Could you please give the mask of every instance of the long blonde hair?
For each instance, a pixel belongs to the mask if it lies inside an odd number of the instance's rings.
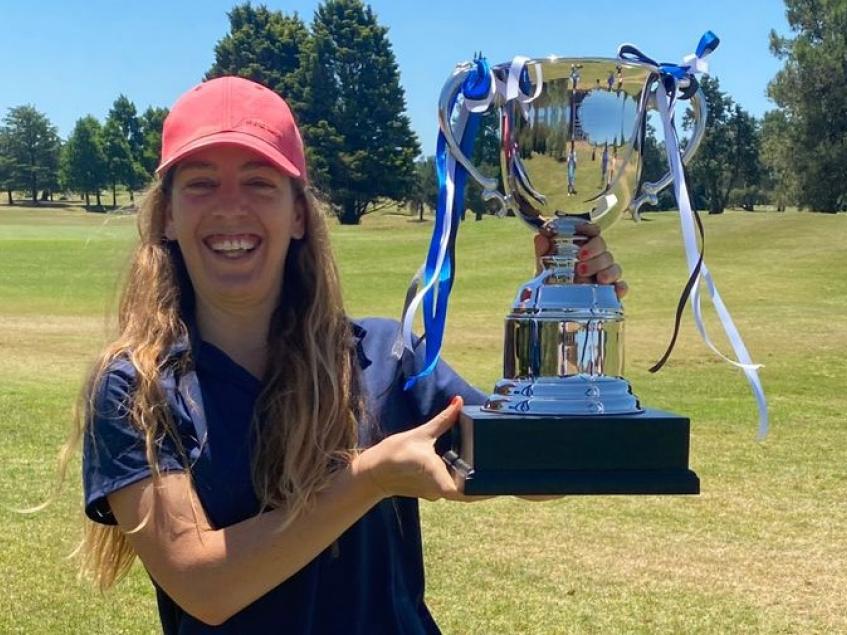
[[[286,260],[281,298],[269,324],[268,363],[262,390],[254,410],[252,480],[262,511],[277,507],[286,509],[286,525],[313,502],[315,496],[327,486],[333,472],[348,461],[357,446],[357,419],[363,415],[359,393],[354,339],[344,310],[337,268],[332,254],[326,221],[310,192],[298,181],[292,181],[306,211],[305,238],[292,241]],[[99,355],[84,385],[75,408],[71,434],[59,454],[59,482],[64,482],[68,465],[84,434],[90,433],[93,394],[111,362],[121,357],[130,360],[137,378],[132,388],[130,423],[144,434],[147,458],[155,481],[160,475],[156,454],[156,440],[167,434],[176,443],[185,472],[190,475],[187,458],[159,382],[170,346],[189,335],[183,314],[193,299],[193,290],[177,247],[164,239],[165,212],[170,194],[171,173],[151,185],[140,206],[137,223],[140,236],[122,292],[118,313],[118,337]],[[80,575],[89,578],[104,592],[128,572],[136,555],[121,527],[98,524],[86,518],[83,539],[71,555],[79,558]],[[192,365],[190,354],[182,357],[178,367],[183,371]]]

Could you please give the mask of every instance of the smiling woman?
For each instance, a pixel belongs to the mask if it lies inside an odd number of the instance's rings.
[[[162,161],[137,218],[140,236],[120,305],[118,336],[101,354],[81,395],[79,415],[63,455],[64,465],[82,438],[86,522],[81,565],[103,589],[113,586],[139,556],[156,590],[162,629],[167,633],[414,633],[439,632],[424,601],[424,576],[417,498],[465,500],[434,448],[435,440],[452,426],[463,402],[480,404],[485,397],[442,362],[431,375],[404,392],[407,371],[422,367],[422,354],[403,361],[394,354],[400,325],[385,319],[351,320],[345,313],[326,226],[309,193],[303,145],[287,104],[271,91],[245,79],[225,77],[203,83],[180,98],[164,123]],[[585,273],[614,282],[619,272],[594,227],[584,250]]]
[[[303,240],[307,214],[301,182],[294,180],[253,150],[235,145],[222,145],[194,151],[189,160],[179,163],[168,172],[166,187],[172,192],[166,214],[165,237],[178,243],[197,298],[199,327],[215,341],[224,342],[239,330],[253,332],[257,339],[249,343],[253,354],[250,359],[239,359],[239,347],[235,341],[223,349],[259,377],[263,374],[265,358],[262,335],[253,326],[254,314],[269,315],[278,303],[283,284],[286,258],[291,240]],[[241,315],[247,323],[238,323]]]
[[[235,146],[198,150],[197,160],[180,164],[174,169],[171,203],[168,208],[165,236],[179,243],[194,285],[203,284],[208,292],[240,296],[251,294],[268,299],[275,304],[280,288],[285,259],[290,239],[303,239],[305,216],[301,192],[297,197],[292,181],[267,162],[259,161],[256,152]],[[252,288],[245,278],[249,271],[256,280],[264,281],[264,288]]]

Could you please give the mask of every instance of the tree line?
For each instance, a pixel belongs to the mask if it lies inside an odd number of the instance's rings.
[[[214,46],[214,61],[204,78],[238,74],[276,90],[291,105],[306,142],[311,183],[343,223],[354,224],[385,200],[408,202],[422,214],[425,207],[434,207],[437,191],[433,157],[416,160],[421,148],[410,126],[396,61],[385,26],[381,26],[371,8],[360,0],[324,0],[308,25],[297,15],[243,3],[229,11],[229,32]],[[792,38],[770,33],[770,50],[785,63],[767,88],[776,108],[757,120],[721,89],[717,78],[703,77],[701,84],[711,109],[704,140],[688,171],[695,206],[718,214],[731,205],[753,210],[758,204],[833,212],[847,207],[847,82],[847,12],[842,1],[785,0]],[[0,184],[11,205],[13,191],[27,192],[32,200],[50,199],[57,190],[74,191],[101,204],[100,190],[111,188],[113,206],[119,184],[132,194],[149,181],[158,162],[165,108],[150,107],[140,116],[129,98],[120,95],[102,124],[90,115],[79,120],[64,143],[47,117],[29,105],[11,108],[0,126]],[[474,160],[488,176],[500,176],[496,114],[489,113],[477,141]],[[644,145],[643,180],[655,180],[666,171],[662,145],[648,126]],[[486,211],[477,187],[470,183],[467,204],[479,217]],[[660,197],[659,208],[675,206],[667,191]]]
[[[311,183],[343,223],[354,224],[383,200],[405,201],[418,182],[415,161],[421,149],[410,125],[396,61],[385,27],[380,25],[372,9],[359,0],[327,0],[318,7],[309,26],[296,13],[291,15],[246,3],[235,6],[228,14],[231,30],[214,46],[215,59],[205,79],[231,74],[254,80],[278,92],[291,106],[306,142]],[[32,201],[52,199],[53,193],[62,190],[80,192],[89,204],[92,193],[100,207],[102,189],[111,188],[114,206],[117,187],[122,184],[131,194],[148,183],[157,165],[161,143],[161,127],[168,110],[151,107],[139,117],[132,102],[121,94],[102,124],[91,115],[79,119],[68,139],[63,143],[49,119],[30,105],[10,109],[0,129],[0,183],[11,205],[13,191],[28,192]]]
[[[91,115],[79,118],[67,140],[60,139],[55,125],[31,104],[10,108],[0,127],[0,186],[6,193],[8,204],[13,205],[13,192],[27,192],[32,202],[51,200],[55,192],[76,192],[85,198],[87,208],[91,207],[90,196],[94,194],[98,208],[102,208],[101,191],[108,188],[112,193],[112,207],[116,206],[116,192],[118,185],[125,187],[132,199],[134,191],[142,189],[150,179],[159,160],[162,124],[168,109],[150,106],[139,116],[134,104],[123,94],[115,100],[103,124]]]
[[[801,101],[802,93],[786,95],[783,102],[775,97],[783,90],[782,75],[778,74],[768,87],[776,103],[785,105],[767,112],[758,120],[720,89],[719,79],[705,77],[700,82],[709,106],[709,115],[703,140],[687,171],[693,206],[716,215],[731,207],[752,211],[758,206],[768,206],[781,212],[790,207],[830,213],[847,210],[847,150],[847,102],[842,94],[836,96],[842,103],[826,113],[827,123],[808,124],[820,108],[811,109]],[[657,139],[654,130],[648,125],[645,139],[642,181],[656,181],[667,171],[664,147]],[[676,204],[669,189],[659,195],[658,210],[674,209]],[[830,91],[841,93],[839,86],[829,85]],[[690,115],[686,115],[684,126],[691,126]],[[810,74],[806,81],[814,81]]]

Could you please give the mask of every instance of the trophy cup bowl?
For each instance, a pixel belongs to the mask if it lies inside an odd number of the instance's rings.
[[[672,180],[670,174],[655,183],[639,184],[648,110],[655,104],[654,92],[660,84],[659,68],[650,64],[616,59],[550,58],[527,60],[519,75],[524,99],[504,99],[498,94],[490,106],[499,108],[502,193],[496,180],[482,176],[462,152],[453,134],[451,107],[472,65],[460,65],[445,86],[439,102],[440,125],[451,154],[483,186],[483,197],[497,200],[503,211],[510,211],[553,241],[553,251],[542,259],[542,272],[520,287],[505,322],[504,373],[483,407],[465,407],[445,458],[466,494],[698,494],[699,478],[688,468],[689,420],[682,416],[643,408],[624,376],[624,313],[612,285],[578,284],[574,282],[580,238],[574,229],[587,220],[606,230],[628,211],[637,221],[639,208]],[[691,98],[695,130],[682,158],[686,163],[695,152],[704,131],[707,112],[703,94],[698,88]],[[495,78],[505,86],[514,67],[505,63],[491,68]]]

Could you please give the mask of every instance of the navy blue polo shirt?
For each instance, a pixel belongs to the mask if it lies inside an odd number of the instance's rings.
[[[417,499],[396,497],[381,501],[305,567],[218,627],[206,625],[185,612],[153,581],[163,630],[165,634],[222,633],[439,633],[424,601],[424,571]],[[162,386],[196,483],[197,493],[212,526],[219,529],[250,518],[259,512],[259,503],[251,483],[250,433],[253,410],[263,383],[213,345],[200,340],[192,328],[192,337],[171,349],[174,357],[191,348],[195,368],[180,375],[169,364],[162,376]],[[434,417],[458,393],[469,406],[482,403],[486,397],[459,377],[446,363],[440,361],[434,373],[406,392],[404,367],[422,368],[423,346],[417,348],[415,364],[402,364],[396,353],[400,325],[394,320],[371,318],[352,322],[369,422],[378,421],[378,430],[370,423],[360,422],[360,445],[367,448],[384,436],[409,429]],[[83,443],[83,475],[85,510],[90,519],[105,524],[116,524],[106,497],[109,493],[150,476],[142,437],[129,422],[128,409],[136,376],[130,363],[123,359],[113,362],[96,392],[90,430]],[[174,442],[166,437],[157,442],[161,469],[183,470]]]

